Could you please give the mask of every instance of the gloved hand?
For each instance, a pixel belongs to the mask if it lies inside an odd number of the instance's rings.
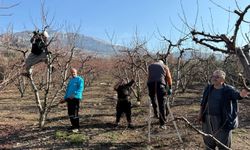
[[[172,94],[172,89],[168,89],[168,90],[167,94],[170,95]]]

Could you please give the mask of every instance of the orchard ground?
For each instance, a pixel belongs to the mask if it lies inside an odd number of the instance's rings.
[[[15,87],[10,87],[0,93],[0,149],[103,149],[164,149],[204,149],[202,137],[188,126],[184,121],[176,121],[183,143],[179,141],[176,131],[170,117],[168,116],[167,129],[163,130],[159,128],[159,124],[157,119],[151,118],[152,122],[151,127],[151,143],[148,142],[148,130],[149,108],[148,97],[143,98],[140,105],[136,105],[136,100],[132,98],[132,117],[134,129],[128,129],[125,116],[122,117],[120,126],[116,128],[114,125],[115,119],[116,94],[113,88],[113,80],[108,76],[102,76],[97,79],[90,87],[88,87],[84,93],[84,99],[81,103],[80,114],[80,124],[81,128],[79,133],[73,133],[66,131],[70,124],[67,114],[67,109],[65,103],[52,110],[49,114],[47,122],[43,129],[38,129],[38,110],[35,104],[33,92],[27,92],[23,98],[20,98],[20,95]],[[199,109],[199,100],[202,93],[203,87],[199,86],[187,90],[187,92],[177,96],[174,103],[170,108],[175,117],[185,117],[196,127],[200,130],[201,126],[196,120]],[[240,101],[239,106],[240,110],[239,117],[240,121],[239,128],[233,131],[233,137],[232,148],[237,150],[250,149],[250,100],[245,99]]]

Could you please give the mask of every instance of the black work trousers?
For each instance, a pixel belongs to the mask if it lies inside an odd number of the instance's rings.
[[[149,95],[154,112],[154,115],[158,115],[157,110],[157,106],[156,99],[157,99],[159,110],[159,119],[160,125],[164,125],[164,124],[166,120],[165,113],[165,109],[166,97],[165,99],[166,91],[166,86],[164,85],[160,82],[151,82],[147,84],[148,86]]]
[[[129,125],[131,122],[131,102],[127,100],[118,100],[116,107],[116,123],[119,123],[120,119],[122,114],[125,113],[126,115],[127,121]]]
[[[73,129],[78,129],[79,127],[79,115],[78,117],[79,109],[79,105],[80,101],[81,100],[77,99],[73,98],[75,99],[69,99],[65,100],[67,101],[68,113],[68,115],[70,119],[71,124]]]

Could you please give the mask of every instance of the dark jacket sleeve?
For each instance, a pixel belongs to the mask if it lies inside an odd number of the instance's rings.
[[[242,99],[239,92],[233,87],[229,85],[226,85],[226,91],[224,91],[226,96],[225,97],[225,101],[223,109],[222,122],[224,122],[224,124],[223,128],[231,130],[237,128],[238,124],[238,119],[237,115],[238,109],[238,102],[236,102],[240,99]]]
[[[205,105],[207,102],[209,91],[211,87],[211,85],[207,85],[203,92],[203,95],[201,99],[200,104],[201,106],[205,106]]]
[[[235,100],[239,100],[244,99],[240,96],[240,92],[233,87],[234,86],[227,85],[227,92],[229,95],[229,99],[231,99],[233,104],[234,103],[237,101]]]

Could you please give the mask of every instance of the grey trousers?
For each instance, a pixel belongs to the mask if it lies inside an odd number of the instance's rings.
[[[29,72],[31,75],[32,71],[32,66],[41,62],[43,62],[47,63],[48,61],[47,57],[47,53],[46,52],[42,52],[40,55],[36,55],[32,53],[30,53],[25,62],[25,68],[28,74]]]
[[[203,132],[207,133],[212,135],[222,143],[228,147],[231,148],[231,142],[232,134],[232,130],[228,130],[222,129],[223,123],[221,117],[219,116],[206,115],[205,118],[205,122],[202,123],[202,128]],[[217,143],[211,138],[207,137],[203,137],[204,142],[206,147],[206,150],[214,150],[217,146],[220,150],[225,149]]]

